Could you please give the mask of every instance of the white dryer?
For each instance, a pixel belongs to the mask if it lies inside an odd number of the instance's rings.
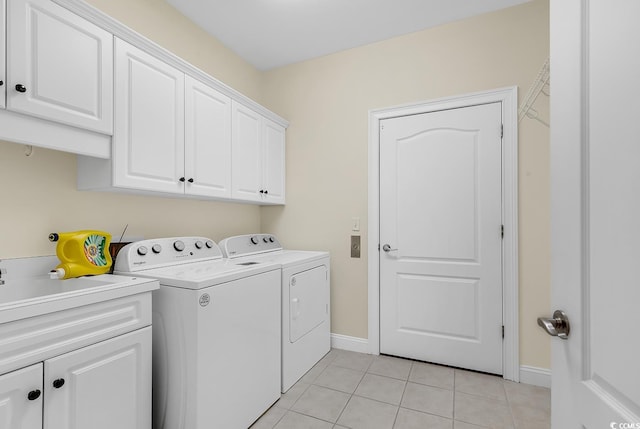
[[[280,266],[266,262],[248,264],[223,258],[220,249],[212,240],[202,237],[182,237],[145,240],[129,244],[119,252],[115,265],[115,273],[158,279],[161,288],[153,293],[153,425],[155,429],[246,429],[280,397],[281,273]]]
[[[243,262],[256,262],[280,265],[282,272],[282,380],[281,387],[283,394],[294,384],[330,350],[330,257],[329,252],[288,250],[283,249],[276,237],[268,234],[254,234],[226,238],[219,243],[225,257],[232,261]]]

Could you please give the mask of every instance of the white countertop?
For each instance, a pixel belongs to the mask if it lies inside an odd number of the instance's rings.
[[[0,267],[7,268],[7,275],[3,275],[4,285],[0,285],[0,323],[4,323],[109,300],[151,291],[159,288],[159,283],[152,279],[108,274],[63,280],[50,279],[46,271],[41,269],[42,266],[49,266],[51,259],[29,258],[25,260],[0,260]],[[44,274],[35,275],[27,267],[37,266],[39,272]]]

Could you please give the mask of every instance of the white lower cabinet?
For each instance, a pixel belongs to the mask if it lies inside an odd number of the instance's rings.
[[[151,326],[133,332],[61,355],[23,369],[0,376],[0,429],[138,429],[151,427]]]
[[[43,394],[43,363],[38,363],[28,367],[5,374],[0,377],[0,429],[41,429],[43,421],[42,408]]]

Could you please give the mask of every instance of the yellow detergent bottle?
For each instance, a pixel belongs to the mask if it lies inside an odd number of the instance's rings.
[[[75,232],[53,233],[49,234],[49,240],[53,242],[57,242],[56,253],[61,262],[56,268],[55,272],[58,278],[63,279],[78,277],[89,275],[97,275],[107,273],[112,265],[112,259],[109,253],[109,247],[111,238],[110,234],[102,231],[90,230],[74,231]]]

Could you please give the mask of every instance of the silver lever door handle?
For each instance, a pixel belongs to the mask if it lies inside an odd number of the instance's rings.
[[[556,310],[553,315],[553,318],[543,318],[541,317],[537,319],[538,325],[544,329],[548,334],[552,336],[556,336],[562,339],[568,339],[570,331],[570,325],[569,321],[565,312],[561,310]]]
[[[392,249],[390,245],[388,244],[384,244],[382,249],[384,250],[382,251],[389,253],[387,252],[396,251],[399,249]]]

